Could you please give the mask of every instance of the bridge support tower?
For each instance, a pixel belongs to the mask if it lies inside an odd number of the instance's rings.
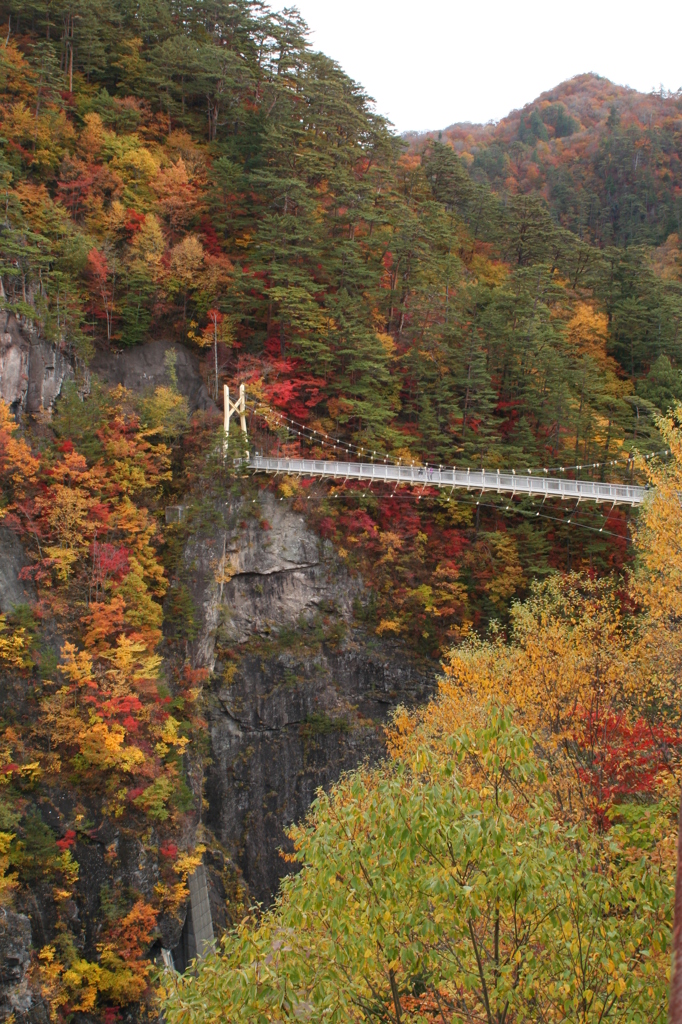
[[[239,388],[239,396],[235,401],[231,401],[229,389],[227,385],[224,386],[224,428],[226,436],[226,441],[229,434],[230,420],[232,415],[238,415],[240,420],[240,425],[242,433],[247,437],[245,392],[245,387],[242,383]]]

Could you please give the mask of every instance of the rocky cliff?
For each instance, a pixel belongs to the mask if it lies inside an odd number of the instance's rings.
[[[31,925],[28,916],[0,908],[0,1021],[15,1018],[21,1019],[34,1010],[36,1001],[29,983],[29,969],[31,961],[31,948],[32,942]],[[33,1013],[32,1019],[37,1021],[47,1020],[47,1015],[40,1005],[38,1014]]]
[[[424,700],[433,686],[433,673],[395,642],[381,641],[362,625],[363,611],[369,597],[361,579],[351,577],[331,545],[314,534],[301,514],[266,490],[255,499],[240,500],[222,509],[223,526],[208,536],[199,529],[190,539],[185,554],[188,580],[202,626],[195,644],[195,659],[212,671],[205,699],[211,755],[205,770],[206,825],[233,855],[255,899],[269,903],[287,866],[278,851],[287,846],[284,831],[289,824],[304,815],[319,787],[329,785],[341,772],[382,755],[384,722],[392,706]]]
[[[262,490],[254,498],[237,497],[225,503],[208,527],[201,519],[189,529],[178,576],[190,590],[199,629],[188,651],[195,665],[211,670],[203,696],[208,743],[188,757],[187,770],[199,808],[187,845],[194,845],[197,830],[208,851],[205,856],[212,916],[218,933],[230,923],[233,904],[245,880],[250,898],[270,903],[288,866],[278,851],[287,847],[285,828],[306,813],[318,788],[328,786],[343,772],[383,754],[383,724],[393,705],[423,700],[432,687],[432,675],[397,644],[376,639],[362,623],[368,595],[361,579],[352,577],[330,543],[320,540],[291,503]],[[143,844],[123,820],[117,825],[102,818],[95,798],[87,810],[93,827],[72,848],[79,865],[79,881],[70,908],[69,933],[78,951],[95,959],[103,918],[102,893],[123,887],[150,898],[160,874],[149,835]],[[51,885],[38,884],[17,899],[18,914],[7,911],[0,924],[0,1014],[33,1023],[47,1020],[47,1010],[28,974],[32,952],[55,940]],[[0,531],[0,604],[5,611],[34,599],[31,589],[17,577],[26,560],[18,540],[6,529]],[[37,795],[42,822],[59,835],[75,811],[67,788],[45,789]],[[4,677],[0,691],[0,715],[19,723],[31,719],[33,695]],[[156,950],[181,946],[186,909],[178,916],[160,919]]]
[[[189,659],[193,667],[209,670],[202,698],[206,736],[185,755],[185,770],[197,811],[188,815],[182,850],[203,842],[211,914],[218,933],[230,924],[245,895],[268,904],[289,864],[278,853],[287,846],[286,827],[306,813],[318,788],[330,785],[342,772],[383,754],[383,725],[392,706],[424,700],[432,688],[434,672],[395,642],[377,639],[367,622],[370,596],[361,578],[352,575],[332,545],[318,537],[294,503],[268,490],[266,482],[240,481],[233,493],[189,496],[175,531],[177,557],[167,605],[180,587],[188,597],[182,634],[167,614],[165,655],[169,669]],[[75,889],[59,923],[55,914],[52,882],[40,881],[23,886],[0,922],[0,1019],[10,1014],[29,1023],[47,1020],[48,1010],[29,971],[33,953],[53,942],[65,920],[72,948],[91,962],[97,959],[108,892],[135,892],[150,901],[160,877],[154,826],[141,837],[125,818],[107,818],[93,793],[76,807],[65,776],[59,785],[27,786],[22,815],[35,817],[36,843],[64,836],[76,813],[86,822],[70,847],[79,867]],[[0,392],[16,413],[50,410],[73,366],[11,317],[6,319],[0,354]],[[0,680],[0,720],[29,733],[41,695],[41,679],[54,676],[63,639],[42,611],[38,617],[41,674],[31,684],[6,672]],[[168,382],[167,342],[159,341],[132,352],[100,354],[91,367],[104,382],[142,392]],[[5,524],[0,529],[0,613],[8,614],[36,603],[33,585],[20,578],[28,560],[17,536]],[[196,357],[180,346],[173,346],[179,387],[193,410],[212,408]],[[164,949],[180,949],[187,936],[188,907],[161,917],[152,957]]]
[[[65,380],[73,379],[75,372],[74,361],[58,347],[52,344],[28,321],[20,322],[14,314],[6,312],[0,318],[0,398],[17,414],[24,412],[34,415],[42,411],[49,412],[58,398]],[[179,391],[187,398],[190,411],[216,409],[201,376],[198,357],[182,345],[158,338],[143,346],[116,351],[97,351],[87,367],[80,365],[78,374],[83,389],[87,391],[91,374],[95,375],[106,385],[120,384],[131,391],[142,393],[170,383],[166,356],[170,349],[174,353]]]
[[[166,356],[170,349],[174,354],[179,392],[187,398],[190,411],[216,409],[209,395],[199,369],[199,361],[196,355],[183,346],[159,338],[144,345],[119,351],[97,352],[89,364],[89,372],[96,375],[105,384],[114,385],[119,384],[134,392],[150,391],[160,385],[167,386],[170,382]]]
[[[73,368],[68,358],[56,347],[40,336],[38,331],[28,322],[20,323],[14,314],[5,312],[0,330],[0,397],[16,413],[23,411],[34,414],[44,409],[49,410],[60,392],[64,380],[73,377]]]

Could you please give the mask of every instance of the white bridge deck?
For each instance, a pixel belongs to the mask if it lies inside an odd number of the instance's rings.
[[[282,458],[273,458],[252,454],[248,461],[248,468],[258,472],[327,477],[343,480],[351,479],[430,487],[459,488],[471,491],[526,495],[618,504],[641,505],[648,491],[645,487],[551,477],[514,474],[485,470],[465,470],[412,466],[400,466],[377,463],[344,462]]]

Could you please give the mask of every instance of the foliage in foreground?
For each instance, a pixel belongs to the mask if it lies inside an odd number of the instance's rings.
[[[460,727],[439,750],[422,745],[413,756],[374,771],[360,771],[344,779],[330,796],[320,795],[312,817],[295,834],[302,873],[287,881],[275,910],[259,921],[248,921],[226,944],[224,954],[203,964],[197,980],[180,984],[170,1001],[168,1020],[436,1020],[421,1005],[428,994],[448,1021],[579,1021],[662,1019],[666,988],[665,972],[673,881],[669,861],[659,857],[666,809],[635,815],[610,829],[607,842],[584,825],[562,825],[544,785],[544,771],[528,737],[514,724],[510,712],[491,707],[484,723]]]

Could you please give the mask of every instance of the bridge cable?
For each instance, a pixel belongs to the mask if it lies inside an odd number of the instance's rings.
[[[267,406],[263,412],[263,406],[250,405],[250,410],[266,419],[266,412],[296,428],[294,432],[308,440],[320,439],[320,444],[334,449],[339,447],[351,454],[361,455],[366,454],[373,461],[390,462],[395,465],[409,465],[407,461],[377,450],[359,446],[324,433],[292,419],[279,411]],[[504,474],[521,475],[531,475],[535,472],[552,473],[594,469],[621,464],[633,464],[638,457],[646,461],[659,456],[666,456],[670,454],[670,449],[662,449],[642,455],[640,454],[592,463],[588,462],[569,466],[561,465],[550,467],[545,466],[523,469],[501,470]],[[426,462],[423,468],[435,467],[435,463]],[[442,463],[438,468],[445,468]],[[308,433],[313,437],[306,437]],[[413,459],[411,464],[416,465]]]

